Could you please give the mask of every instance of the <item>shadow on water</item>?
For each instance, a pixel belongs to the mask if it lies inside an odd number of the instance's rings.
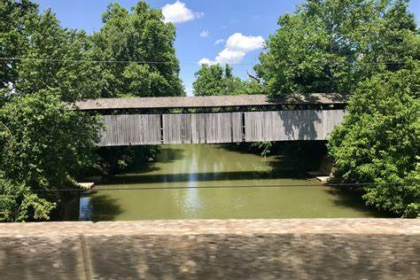
[[[101,221],[110,221],[115,220],[116,217],[120,215],[124,212],[121,206],[116,199],[109,196],[105,194],[99,194],[94,191],[87,197],[83,197],[87,201],[86,205],[81,205],[81,210],[83,217],[81,218],[82,220]]]
[[[238,153],[243,154],[252,154],[260,156],[260,151],[259,153],[258,149],[254,149],[250,148],[253,143],[246,143],[243,142],[239,143],[233,143],[219,144],[214,148],[221,149],[222,149],[226,151]]]
[[[157,157],[156,161],[160,163],[172,163],[176,161],[182,160],[184,157],[184,152],[186,152],[182,149],[170,147],[166,148],[165,146],[165,148],[161,148]]]
[[[146,164],[142,167],[131,172],[109,178],[108,182],[103,182],[103,185],[124,184],[170,183],[184,182],[219,181],[254,180],[281,179],[308,179],[312,178],[304,171],[298,169],[289,162],[286,158],[280,157],[272,157],[263,163],[268,166],[268,170],[260,171],[245,170],[243,171],[217,171],[177,173],[170,173],[150,174],[151,171],[160,171],[162,168],[155,165],[166,163],[171,163],[185,159],[185,150],[171,147],[161,149],[157,157],[156,162],[151,162]],[[254,152],[247,150],[245,146],[228,144],[213,146],[216,148],[237,153],[250,154]]]
[[[170,174],[148,175],[135,175],[114,177],[106,183],[106,185],[113,184],[125,184],[166,183],[185,182],[216,181],[224,181],[247,180],[256,180],[279,179],[304,179],[309,178],[306,174],[295,170],[277,170],[279,171],[267,172],[241,171],[233,172],[214,172],[192,173]]]
[[[128,174],[133,173],[137,174],[146,173],[162,170],[160,169],[162,168],[157,166],[157,163],[161,164],[164,163],[172,163],[176,161],[182,160],[184,157],[183,152],[184,154],[184,149],[168,148],[160,148],[156,160],[136,165],[128,169],[124,174]],[[106,182],[110,180],[114,182],[113,178],[117,178],[122,175],[117,174],[112,178],[108,178]]]
[[[325,190],[328,194],[334,196],[335,198],[333,202],[336,206],[341,207],[354,209],[354,210],[366,212],[370,214],[369,216],[377,218],[388,218],[392,217],[391,215],[386,213],[380,212],[375,209],[366,206],[363,200],[361,192],[335,187],[327,187]]]

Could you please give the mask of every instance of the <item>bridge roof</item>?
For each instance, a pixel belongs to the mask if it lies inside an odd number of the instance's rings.
[[[79,110],[110,110],[127,109],[150,109],[190,108],[206,108],[229,107],[260,106],[267,106],[293,104],[346,104],[349,96],[337,94],[313,93],[315,94],[303,94],[287,95],[274,99],[270,99],[265,95],[238,95],[216,96],[184,97],[146,97],[138,98],[134,97],[130,98],[108,98],[79,101],[75,103]]]

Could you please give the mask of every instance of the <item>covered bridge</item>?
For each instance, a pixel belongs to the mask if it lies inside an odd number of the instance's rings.
[[[307,94],[285,96],[271,100],[265,95],[210,96],[202,97],[164,97],[142,98],[111,98],[81,101],[76,103],[77,110],[88,111],[100,114],[105,126],[100,132],[100,146],[154,145],[163,144],[225,143],[271,141],[318,140],[325,140],[334,127],[342,122],[348,97],[338,94]]]

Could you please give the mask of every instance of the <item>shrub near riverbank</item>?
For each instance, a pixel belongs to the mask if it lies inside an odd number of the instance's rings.
[[[414,71],[404,71],[379,75],[359,85],[348,106],[348,113],[341,127],[337,128],[331,136],[329,144],[330,154],[334,157],[336,165],[335,178],[341,183],[369,183],[364,186],[365,193],[363,197],[367,204],[383,211],[389,211],[405,217],[416,217],[420,212],[420,174],[419,163],[420,141],[420,103],[417,97],[420,84],[420,70]]]
[[[57,207],[68,193],[58,191],[62,189],[74,186],[76,176],[84,169],[93,164],[95,158],[94,151],[99,126],[95,119],[80,112],[68,110],[66,103],[60,101],[59,96],[53,92],[45,90],[22,97],[15,97],[7,103],[1,116],[0,120],[7,127],[8,133],[1,149],[0,169],[4,171],[4,179],[1,183],[0,190],[0,221],[20,221],[44,219],[51,219],[51,211]]]

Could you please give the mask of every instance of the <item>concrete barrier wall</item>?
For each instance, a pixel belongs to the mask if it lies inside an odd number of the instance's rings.
[[[417,279],[420,274],[420,220],[382,219],[313,219],[309,220],[216,220],[121,222],[101,222],[4,224],[0,225],[0,279],[193,279],[381,279]]]

